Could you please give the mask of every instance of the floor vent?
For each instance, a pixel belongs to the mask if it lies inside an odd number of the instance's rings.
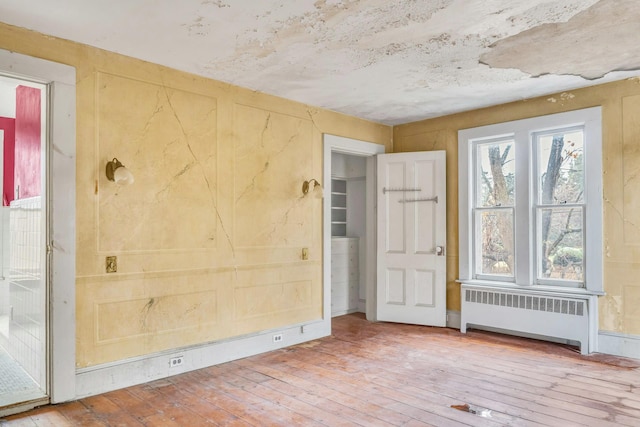
[[[461,331],[465,334],[467,327],[486,327],[526,336],[549,337],[570,341],[579,342],[583,355],[589,352],[589,340],[595,321],[589,315],[590,308],[597,303],[596,297],[588,295],[578,295],[543,292],[534,290],[505,290],[494,287],[478,285],[462,284]]]

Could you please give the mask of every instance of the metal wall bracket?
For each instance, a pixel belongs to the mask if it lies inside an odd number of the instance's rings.
[[[383,194],[385,194],[388,192],[418,192],[422,190],[419,188],[389,188],[383,187]]]
[[[407,199],[399,200],[399,203],[403,203],[420,202],[433,202],[438,203],[438,196],[434,196],[436,197],[426,198]]]

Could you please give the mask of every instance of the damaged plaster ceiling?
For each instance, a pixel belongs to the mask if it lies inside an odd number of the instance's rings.
[[[640,11],[636,0],[307,0],[120,0],[98,1],[76,0],[0,0],[0,21],[68,39],[259,91],[382,123],[399,124],[640,75]]]

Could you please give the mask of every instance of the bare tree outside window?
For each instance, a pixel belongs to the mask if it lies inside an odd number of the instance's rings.
[[[481,236],[480,240],[482,261],[478,267],[481,274],[493,275],[514,276],[514,212],[515,190],[515,168],[513,144],[512,140],[478,145],[479,181],[478,199],[476,202]]]
[[[538,182],[536,188],[535,203],[538,219],[537,243],[538,261],[538,277],[545,279],[583,280],[584,260],[583,222],[584,212],[584,185],[583,134],[582,130],[565,131],[535,136],[536,175]],[[480,247],[481,260],[478,266],[478,273],[486,275],[514,276],[514,250],[515,164],[514,144],[512,140],[477,144],[478,186],[476,205],[476,218],[480,235],[477,243]]]
[[[539,224],[538,259],[539,278],[547,278],[583,281],[584,267],[584,241],[583,237],[584,197],[584,151],[583,132],[579,130],[538,136],[537,141],[539,203],[538,208]]]
[[[460,279],[511,286],[538,286],[546,291],[579,288],[602,292],[603,205],[602,186],[602,111],[600,107],[589,108],[460,130],[458,134],[459,170]]]

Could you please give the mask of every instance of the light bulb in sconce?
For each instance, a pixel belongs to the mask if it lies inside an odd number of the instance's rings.
[[[323,198],[323,190],[321,184],[315,179],[311,179],[303,182],[302,187],[303,196],[307,195],[311,190],[316,198]]]
[[[122,185],[132,184],[134,181],[134,177],[131,171],[124,166],[116,157],[111,161],[107,162],[106,169],[106,175],[109,181],[113,181],[118,184],[124,184]]]

